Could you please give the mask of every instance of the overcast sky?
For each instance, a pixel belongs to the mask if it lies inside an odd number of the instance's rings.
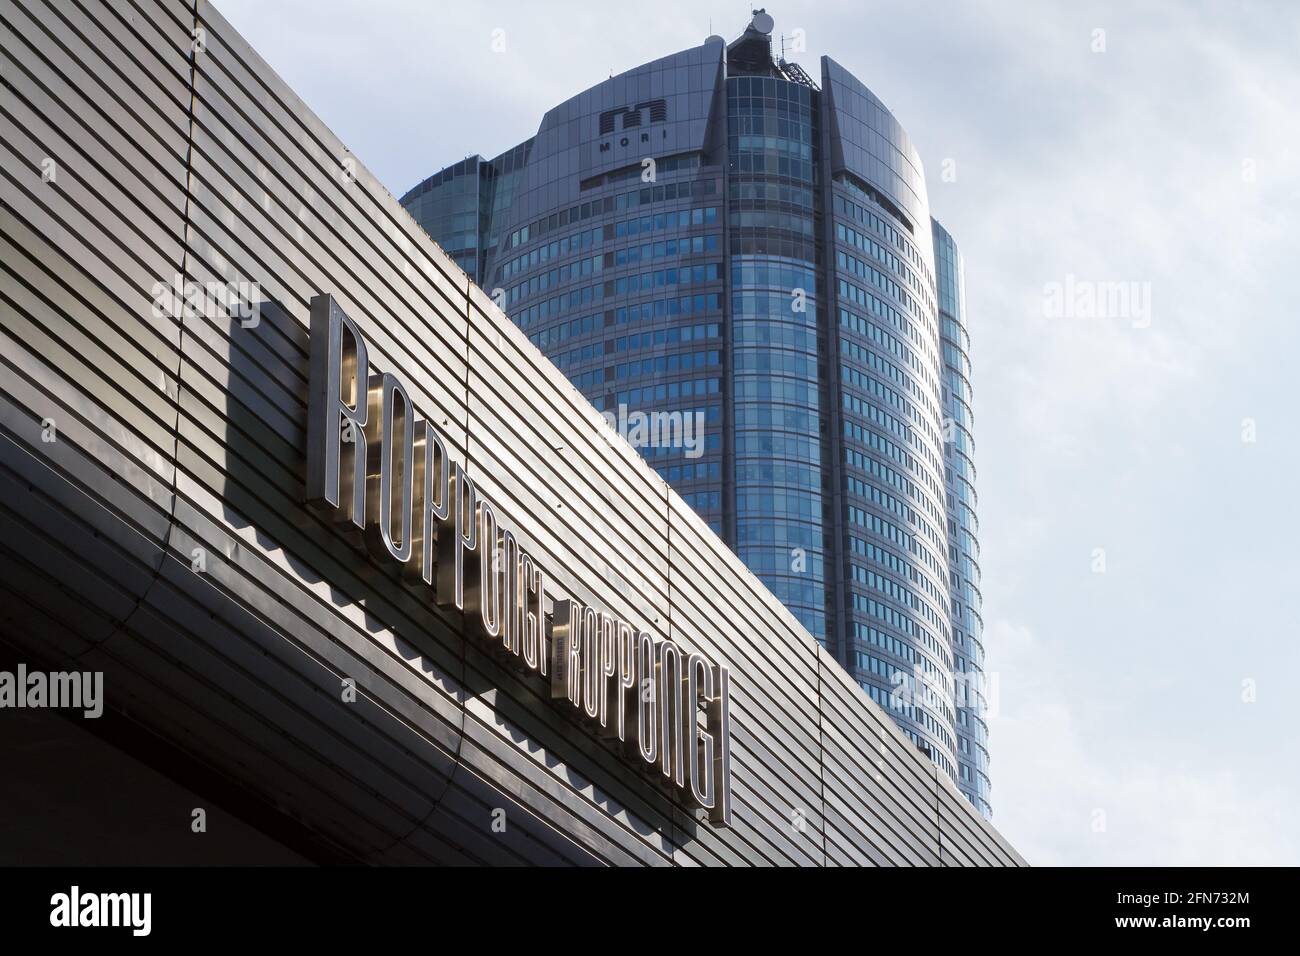
[[[823,2],[770,6],[778,34],[803,29],[808,52],[790,56],[817,78],[819,56],[829,53],[871,88],[909,131],[926,165],[932,211],[956,237],[965,257],[974,380],[987,659],[1000,685],[991,731],[994,823],[1033,864],[1300,864],[1298,715],[1300,530],[1295,371],[1300,350],[1296,217],[1300,207],[1300,3]],[[750,4],[709,2],[449,3],[414,0],[219,0],[217,7],[396,196],[444,165],[476,152],[490,157],[533,134],[545,110],[616,72],[699,43],[712,31],[733,40],[748,21]],[[1055,314],[1046,293],[1072,275],[1075,283],[1134,282],[1150,316]]]

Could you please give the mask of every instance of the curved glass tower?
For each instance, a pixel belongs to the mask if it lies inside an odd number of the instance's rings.
[[[706,520],[982,813],[990,815],[983,687],[968,350],[959,256],[951,237],[931,219],[920,158],[900,124],[864,85],[829,57],[820,61],[820,82],[772,53],[772,19],[759,10],[746,30],[730,44],[718,37],[611,78],[549,110],[534,137],[495,160],[468,159],[427,179],[401,200],[436,240],[450,242],[469,273]],[[471,164],[480,199],[476,218],[465,207]]]
[[[813,88],[772,73],[765,38],[743,38],[732,52],[727,82],[727,229],[730,282],[731,396],[734,420],[735,550],[820,643],[827,644],[822,427],[825,393],[819,361],[825,347],[819,285],[818,201],[820,142]],[[745,45],[761,47],[747,57]]]
[[[956,243],[939,222],[932,221],[943,355],[943,392],[945,423],[945,470],[952,635],[956,688],[959,785],[986,817],[991,815],[986,715],[977,507],[975,476],[969,335],[967,331],[962,257]]]

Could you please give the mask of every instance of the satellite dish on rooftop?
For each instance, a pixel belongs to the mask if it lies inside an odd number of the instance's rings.
[[[772,16],[768,14],[763,10],[757,10],[754,15],[749,28],[760,33],[770,35],[774,27],[774,20]]]

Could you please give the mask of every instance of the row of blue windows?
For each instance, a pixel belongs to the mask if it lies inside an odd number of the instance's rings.
[[[921,573],[918,567],[887,549],[851,534],[849,540],[850,553],[864,557],[917,584],[939,608],[948,613],[948,599],[941,588],[936,587],[927,575]]]
[[[721,506],[721,494],[719,490],[685,493],[681,495],[686,504],[698,512],[719,510]]]
[[[924,273],[927,283],[935,281],[933,273],[909,237],[895,227],[891,222],[869,209],[854,202],[843,196],[836,194],[833,199],[834,212],[864,224],[892,243],[897,248],[903,250],[906,257],[917,269]],[[837,180],[851,189],[853,184]]]
[[[837,282],[838,292],[841,298],[847,299],[880,318],[888,320],[891,325],[905,336],[919,353],[937,357],[932,341],[918,329],[916,324],[899,311],[871,292],[839,278]]]
[[[763,346],[794,349],[815,355],[818,351],[818,338],[814,330],[791,326],[782,322],[747,320],[733,324],[733,341],[738,345]]]
[[[785,518],[812,520],[820,520],[822,513],[822,501],[819,493],[800,490],[737,490],[736,495],[736,512],[747,512],[767,514]]]
[[[752,98],[791,103],[810,109],[814,91],[805,86],[771,77],[742,77],[728,79],[728,98]]]
[[[758,577],[781,603],[797,615],[796,607],[802,605],[810,608],[819,608],[824,604],[825,596],[824,584],[811,580],[811,576],[799,576],[795,577],[756,571]]]
[[[721,310],[721,295],[717,293],[705,293],[692,296],[654,300],[617,308],[615,312],[617,324],[640,321],[650,321],[661,317],[704,313]]]
[[[824,582],[824,562],[821,550],[764,548],[749,547],[745,551],[745,564],[753,571],[766,575],[793,574],[806,575],[818,582]]]
[[[770,287],[788,290],[787,299],[795,298],[788,292],[797,289],[803,290],[808,299],[814,297],[816,288],[816,273],[804,267],[769,261],[742,260],[733,256],[731,270],[732,288]]]
[[[737,429],[776,429],[792,431],[816,436],[820,431],[820,419],[816,412],[795,406],[744,403],[737,405],[735,420]]]
[[[738,432],[733,440],[736,456],[776,456],[812,464],[820,464],[820,440],[793,434],[757,432]]]
[[[913,565],[899,555],[874,543],[854,535],[849,535],[850,553],[864,557],[888,569],[897,575],[916,581],[922,577]]]
[[[771,373],[800,376],[811,381],[818,381],[818,363],[816,358],[797,353],[749,348],[739,348],[734,351],[733,363],[737,373],[750,372]]]
[[[720,378],[700,378],[646,386],[617,392],[617,402],[630,407],[647,405],[658,402],[670,401],[681,398],[720,394]]]
[[[524,281],[508,288],[505,297],[506,304],[513,304],[526,297],[544,292],[582,277],[588,277],[603,271],[603,255],[592,255],[531,276]]]
[[[720,263],[684,266],[625,276],[605,282],[603,290],[600,286],[590,287],[559,297],[559,301],[574,305],[575,301],[586,303],[610,294],[626,294],[656,288],[716,281],[720,276]],[[602,271],[602,257],[598,255],[533,276],[506,291],[505,300],[509,306],[522,299],[545,291],[574,279]]]
[[[759,153],[732,151],[730,159],[730,167],[733,173],[744,174],[761,174],[781,176],[813,183],[816,166],[812,162],[777,153]]]
[[[924,647],[938,660],[942,662],[942,668],[949,672],[952,668],[952,656],[951,647],[947,638],[939,640],[925,625],[907,618],[907,626],[899,629],[919,640]],[[856,607],[860,602],[867,602],[871,599],[854,594],[851,603]],[[876,616],[887,623],[894,623],[886,617],[876,613]],[[947,625],[943,624],[939,626],[942,633],[947,634]],[[868,606],[857,608],[872,613]]]
[[[510,260],[496,270],[496,275],[499,280],[505,280],[553,260],[565,257],[571,253],[591,248],[603,240],[603,230],[600,226],[568,235],[539,246],[527,253]]]
[[[903,394],[887,385],[875,376],[845,365],[840,367],[844,382],[892,405],[909,416],[914,426],[919,423],[920,417],[916,409]]]
[[[778,202],[805,208],[810,210],[814,208],[814,191],[805,186],[795,184],[748,180],[732,179],[728,187],[728,198],[743,204]]]
[[[915,720],[915,713],[917,709],[903,702],[900,697],[867,681],[859,679],[858,683],[876,703],[883,708]],[[941,769],[951,777],[956,779],[956,771],[949,760],[926,740],[905,725],[898,728]]]
[[[581,391],[585,393],[604,383],[604,369],[603,368],[576,375],[570,375],[569,379],[573,385]]]
[[[963,376],[969,379],[971,372],[971,368],[969,360],[965,353],[953,344],[945,340],[942,344],[942,352],[945,362]]]
[[[580,364],[601,357],[605,354],[605,344],[602,340],[566,352],[550,356],[552,362],[563,371],[575,364]]]
[[[949,374],[945,375],[947,388],[945,408],[956,424],[969,434],[969,430],[973,427],[973,413],[970,402],[963,398],[961,393],[953,386],[963,381],[948,369]],[[974,447],[973,437],[968,437],[972,451]]]
[[[969,336],[965,329],[951,316],[944,312],[939,312],[941,335],[950,340],[965,350],[969,350]]]
[[[737,518],[737,543],[754,549],[763,546],[779,548],[789,555],[789,549],[802,548],[807,554],[820,553],[824,543],[822,525],[781,520],[772,520],[762,517],[750,518],[738,513]]]
[[[861,508],[849,504],[846,509],[850,523],[866,528],[877,535],[902,547],[910,550],[910,535],[901,528]]]
[[[708,462],[690,462],[661,467],[656,470],[662,479],[673,485],[686,482],[706,480],[721,480],[721,464],[718,460]]]
[[[574,307],[588,306],[603,297],[603,285],[583,287],[537,303],[514,313],[510,316],[518,327],[525,329],[551,318],[557,318]]]
[[[881,357],[872,350],[855,341],[841,337],[841,354],[850,359],[860,363],[864,366],[882,374],[896,383],[906,388],[910,383],[910,379],[903,370]]]
[[[728,88],[729,118],[733,120],[761,118],[766,117],[771,122],[775,122],[778,118],[787,122],[805,122],[810,128],[815,114],[810,104],[786,97],[743,94],[738,88]],[[813,137],[810,131],[803,139],[811,141]]]
[[[786,154],[793,158],[811,162],[814,149],[809,141],[810,127],[797,122],[776,120],[776,135],[764,134],[765,127],[773,124],[765,123],[762,115],[732,117],[732,124],[737,135],[732,141],[734,149],[742,152]],[[796,178],[809,178],[805,176]]]
[[[714,404],[708,405],[679,407],[671,410],[675,413],[679,413],[684,417],[690,416],[707,424],[717,424],[721,419],[721,406]],[[629,416],[638,410],[649,416],[653,416],[670,410],[663,408],[647,407],[637,408],[624,404],[623,408]]]
[[[975,462],[968,458],[965,452],[955,445],[950,444],[948,461],[949,467],[953,474],[970,483],[975,480]]]
[[[978,774],[980,780],[973,782],[972,769],[970,765],[963,764],[960,769],[962,782],[973,785],[981,785],[983,792],[988,792],[988,779],[982,773]],[[987,808],[987,804],[982,801],[977,801],[971,798],[967,795],[971,802],[981,809],[981,812],[987,816],[989,812]]]
[[[900,464],[911,467],[912,459],[908,452],[900,446],[872,430],[849,420],[844,420],[844,437],[853,441],[864,447],[869,447],[877,451],[882,452]]]
[[[782,402],[799,405],[815,410],[819,407],[819,387],[806,381],[778,377],[746,376],[737,376],[734,386],[734,396],[736,401],[759,401]]]
[[[812,218],[792,213],[771,210],[738,211],[730,216],[730,225],[736,229],[745,228],[768,230],[784,230],[808,237],[815,237],[815,226]]]
[[[921,500],[916,487],[906,476],[878,459],[851,447],[845,446],[845,461],[848,466],[870,474],[903,492],[913,501]]]
[[[618,249],[612,253],[614,266],[620,266],[656,259],[715,252],[720,248],[720,237],[716,234],[702,236],[682,237]]]
[[[851,596],[850,605],[853,609],[873,616],[900,631],[910,636],[914,634],[915,623],[911,617],[901,613],[892,607],[867,596],[853,592]]]
[[[820,607],[814,608],[805,608],[795,605],[787,607],[797,620],[809,633],[818,644],[824,648],[827,646],[826,625],[825,613]]]
[[[684,229],[692,226],[711,225],[718,221],[718,207],[711,206],[658,213],[653,215],[621,220],[613,225],[614,238],[630,237],[670,229]]]
[[[856,621],[852,623],[851,632],[855,641],[860,642],[872,643],[883,650],[911,663],[915,663],[919,653],[914,646],[895,637],[865,622]],[[865,665],[859,663],[859,667],[867,669]]]
[[[614,294],[622,295],[659,288],[677,285],[686,285],[718,280],[720,276],[720,263],[715,262],[703,264],[670,268],[618,277],[613,283]]]
[[[880,373],[915,393],[919,392],[917,385],[896,365],[882,358],[874,351],[847,338],[840,338],[840,354]],[[917,453],[930,464],[937,475],[944,475],[944,464],[929,446],[913,440]],[[844,380],[857,388],[867,389],[865,382],[871,382],[871,377],[848,365],[840,365]],[[937,497],[943,496],[943,491],[933,477],[926,475],[926,483]],[[939,442],[938,434],[931,434],[932,441]]]
[[[837,239],[873,256],[880,263],[893,271],[897,275],[905,277],[908,285],[921,293],[924,287],[915,272],[898,256],[881,243],[865,234],[858,231],[836,220],[835,227]],[[931,298],[926,294],[927,301]]]
[[[687,451],[683,445],[677,444],[666,444],[655,447],[651,446],[642,446],[637,449],[643,458],[678,457],[684,455]],[[702,454],[712,451],[720,451],[722,446],[721,433],[716,430],[704,435],[702,440],[699,444],[698,453]]]
[[[912,435],[911,430],[907,423],[880,408],[873,403],[846,391],[843,395],[843,406],[845,411],[859,416],[870,422],[883,426],[905,441],[912,441]]]
[[[735,120],[767,117],[771,122],[779,118],[788,122],[803,121],[811,127],[814,114],[811,104],[803,102],[796,98],[783,97],[779,94],[772,96],[757,94],[748,94],[735,87],[728,88],[729,118]],[[810,141],[812,137],[811,132],[803,138]]]
[[[615,341],[615,351],[620,352],[652,347],[658,347],[718,337],[720,333],[720,326],[716,323],[672,327],[619,337]]]
[[[895,397],[895,393],[873,376],[852,366],[842,364],[841,369],[842,383],[870,392],[880,397]],[[920,502],[925,511],[937,521],[941,520],[938,509],[929,499],[922,496],[913,482],[905,479],[905,484],[894,483],[899,489],[907,492],[914,501]],[[940,494],[936,483],[926,475],[924,484],[938,496]],[[877,469],[860,463],[850,462],[856,466],[877,474]],[[914,409],[907,405],[909,412],[914,414]]]
[[[640,179],[644,176],[646,167],[639,162],[634,164],[583,180],[579,184],[580,191],[586,191],[631,180]],[[655,174],[662,174],[688,171],[698,169],[702,164],[702,155],[696,151],[659,158],[655,164]],[[624,129],[628,128],[627,124],[634,119],[639,126],[640,113],[624,114]],[[655,121],[652,109],[652,122]]]
[[[955,742],[951,733],[947,730],[947,726],[936,719],[926,710],[918,708],[918,712],[922,726],[947,746],[949,750],[955,750]],[[947,772],[952,776],[953,772],[951,763],[943,758],[943,764],[948,768]],[[945,707],[940,707],[944,712],[949,710]]]
[[[914,520],[912,510],[901,500],[884,490],[876,484],[864,482],[851,475],[845,475],[845,486],[846,492],[857,497],[862,500],[871,502],[905,520]]]
[[[569,338],[587,334],[603,327],[603,319],[601,315],[597,314],[573,319],[529,335],[528,340],[541,349],[545,350],[549,347],[559,344]]]
[[[814,302],[809,308],[799,309],[801,300],[798,295],[793,293],[749,292],[734,292],[731,299],[733,315],[737,318],[765,318],[775,321],[781,321],[815,329],[817,322]]]
[[[850,567],[850,580],[858,584],[872,588],[901,603],[913,611],[920,613],[936,627],[941,629],[946,627],[946,623],[927,602],[923,601],[916,593],[892,580],[854,562]]]
[[[761,256],[775,256],[803,260],[812,263],[817,261],[818,253],[818,245],[813,237],[777,230],[753,228],[755,229],[733,229],[730,234],[730,248],[733,253],[744,255]]]
[[[963,727],[974,734],[976,742],[983,745],[987,745],[987,726],[977,713],[967,708],[957,710],[957,725]]]
[[[644,375],[667,374],[699,368],[721,366],[721,354],[719,350],[706,351],[678,353],[657,356],[614,366],[614,377],[616,381]]]
[[[896,357],[908,361],[909,351],[897,338],[865,319],[841,307],[840,312],[840,323],[842,327],[849,329],[883,347]]]
[[[717,181],[711,178],[648,187],[582,203],[550,214],[513,231],[504,241],[502,251],[520,246],[552,230],[609,213],[665,201],[688,198],[697,199],[715,195],[717,191]]]
[[[822,489],[822,479],[820,469],[796,462],[747,460],[736,464],[735,471],[737,485],[779,485],[812,489]]]
[[[905,702],[916,699],[916,678],[904,668],[861,651],[855,653],[856,667],[889,682],[893,688],[893,692],[883,692],[890,700],[889,706],[891,710],[903,713],[951,750],[955,748],[955,741],[947,728],[924,709]],[[932,758],[946,766],[949,774],[953,773],[950,762],[928,745],[924,748]],[[938,701],[940,710],[948,710]],[[865,688],[870,685],[860,682]]]

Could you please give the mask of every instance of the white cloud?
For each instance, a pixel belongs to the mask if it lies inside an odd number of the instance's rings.
[[[1113,689],[1087,685],[1096,675],[1071,672],[1057,642],[1039,639],[1027,628],[998,619],[987,631],[988,652],[999,670],[999,701],[989,729],[994,748],[995,823],[1033,865],[1294,865],[1299,860],[1294,802],[1276,779],[1248,779],[1189,739],[1171,744],[1162,737],[1167,728],[1144,725],[1145,694],[1167,702],[1178,699],[1169,689],[1153,689],[1146,680]]]

